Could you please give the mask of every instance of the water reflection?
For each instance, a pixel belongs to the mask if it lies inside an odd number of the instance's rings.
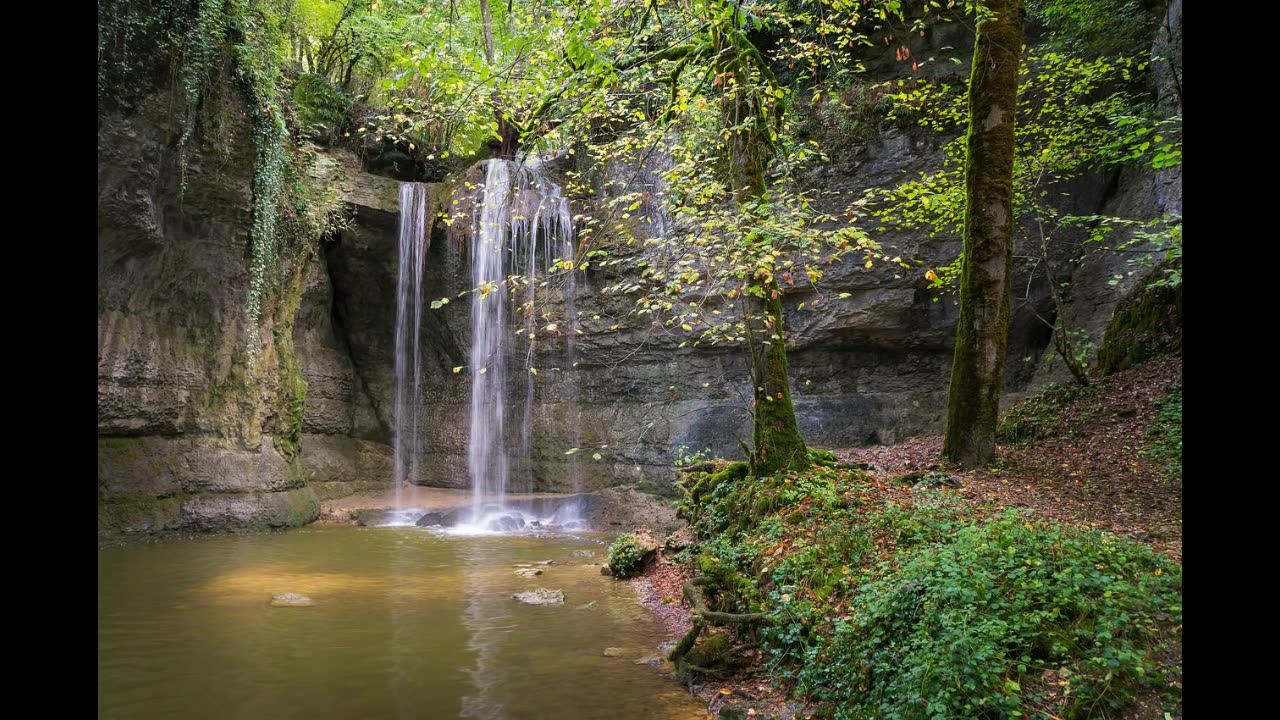
[[[635,601],[627,585],[607,580],[573,551],[602,546],[567,537],[450,537],[415,528],[343,528],[312,529],[275,535],[229,536],[102,549],[99,553],[98,693],[99,717],[144,720],[155,718],[407,718],[602,719],[701,718],[703,710],[676,685],[629,657],[603,657],[604,646],[634,648],[637,655],[665,639]],[[540,586],[565,590],[565,606],[533,607],[512,601],[511,593]],[[314,599],[313,607],[271,608],[267,603],[274,593],[295,592]],[[512,565],[554,559],[539,578],[520,578]]]

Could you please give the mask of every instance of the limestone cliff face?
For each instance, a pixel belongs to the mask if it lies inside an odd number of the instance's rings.
[[[98,474],[100,530],[202,529],[298,525],[315,518],[316,500],[389,485],[392,477],[397,241],[396,180],[361,172],[358,161],[338,151],[322,155],[314,170],[318,181],[339,189],[352,221],[291,269],[293,279],[250,328],[246,309],[253,150],[243,102],[225,73],[219,83],[216,129],[191,138],[182,152],[170,75],[157,72],[126,104],[98,106]],[[732,456],[749,436],[750,381],[742,352],[734,347],[680,348],[678,339],[626,320],[632,300],[599,292],[636,269],[628,262],[579,274],[575,298],[582,330],[571,358],[565,333],[541,333],[534,357],[531,463],[517,467],[513,481],[542,490],[590,489],[638,481],[668,483],[678,447]],[[920,275],[851,263],[828,272],[827,288],[850,296],[815,309],[803,288],[786,295],[786,327],[796,412],[808,442],[820,448],[893,441],[941,429],[956,319],[954,297],[935,302]],[[452,368],[469,365],[469,303],[458,301],[426,314],[422,325],[424,407],[421,434],[423,485],[466,485],[469,376]],[[814,171],[807,181],[828,190],[856,190],[900,182],[939,165],[941,139],[890,129],[857,152],[838,153],[837,162]],[[1157,173],[1131,172],[1086,180],[1074,191],[1075,213],[1143,214],[1182,209],[1179,169]],[[1009,396],[1062,375],[1046,358],[1050,331],[1036,316],[1053,317],[1047,289],[1023,276],[1014,280],[1028,295],[1013,306],[1006,387]],[[1114,307],[1139,278],[1112,286],[1109,260],[1076,269],[1068,313],[1099,340]],[[466,267],[438,230],[424,274],[424,299],[453,297],[468,287]],[[880,237],[925,266],[945,263],[959,252],[959,237]],[[297,456],[280,400],[296,366],[306,386]],[[516,341],[510,358],[512,427],[523,422],[526,346]],[[252,332],[265,340],[256,354],[246,352]],[[432,193],[441,203],[454,188],[438,187]]]
[[[100,531],[287,526],[309,523],[319,509],[297,466],[277,449],[282,378],[293,361],[291,342],[278,341],[282,332],[288,337],[296,292],[287,287],[266,300],[259,321],[251,328],[246,308],[249,284],[247,254],[254,152],[243,102],[223,67],[218,86],[225,91],[207,99],[220,121],[216,128],[181,142],[187,109],[181,95],[162,81],[130,85],[128,102],[99,102],[98,126],[98,486]]]

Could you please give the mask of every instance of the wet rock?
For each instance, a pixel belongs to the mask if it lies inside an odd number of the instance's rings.
[[[431,511],[426,513],[416,521],[416,525],[420,527],[430,527],[434,526],[451,527],[457,525],[462,511],[457,509],[452,510],[440,511]]]
[[[542,570],[534,568],[521,568],[514,571],[517,576],[527,578],[531,578],[536,577],[542,574]]]
[[[625,654],[625,649],[616,647],[608,647],[604,649],[603,654],[606,657],[619,657]]]
[[[504,515],[489,523],[489,529],[499,532],[511,532],[523,529],[526,525],[522,519],[508,515]]]
[[[591,610],[595,608],[597,604],[596,600],[585,604],[578,607],[574,609],[581,610]]]
[[[315,605],[314,601],[309,597],[295,593],[285,593],[273,595],[269,604],[271,607],[306,607]]]
[[[591,558],[595,556],[595,551],[591,550],[576,550],[571,553],[572,557]]]
[[[545,560],[543,561],[535,561],[530,564],[540,566],[549,566],[554,565],[554,560]]]
[[[608,577],[613,577],[614,573],[612,569],[607,565],[605,565],[600,567],[600,575]]]
[[[534,590],[512,594],[512,598],[523,603],[533,605],[562,605],[564,602],[564,596],[563,591],[559,589],[553,590],[542,588],[538,588]]]

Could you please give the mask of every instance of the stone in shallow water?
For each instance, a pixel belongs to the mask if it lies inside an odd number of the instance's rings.
[[[306,596],[294,593],[285,593],[273,595],[269,604],[273,607],[303,607],[312,606],[315,604],[313,600]]]
[[[575,550],[571,553],[573,557],[578,557],[589,558],[594,557],[595,553],[593,550]]]
[[[415,524],[420,527],[432,527],[436,526],[451,527],[457,525],[464,510],[454,509],[453,510],[437,511],[429,511],[425,513],[417,520]]]
[[[512,594],[513,599],[523,603],[534,605],[562,605],[564,602],[564,595],[561,589],[552,590],[544,588],[539,588],[534,590]]]
[[[603,654],[606,657],[618,657],[624,655],[626,651],[622,648],[614,647],[608,647],[604,649]]]
[[[520,577],[531,578],[541,575],[543,571],[541,569],[533,568],[521,568],[516,570],[515,569],[515,574]]]

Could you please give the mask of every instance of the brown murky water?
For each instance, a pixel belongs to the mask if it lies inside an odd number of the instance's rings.
[[[700,704],[655,668],[635,662],[655,655],[664,636],[627,586],[600,576],[590,562],[602,562],[606,548],[588,538],[511,536],[449,537],[416,528],[320,527],[279,534],[224,536],[113,547],[98,550],[98,705],[100,718],[416,718],[688,720],[706,717]],[[529,606],[512,600],[512,593],[540,587],[564,590],[563,606]],[[267,605],[273,593],[306,594],[315,606],[274,608]],[[553,560],[539,578],[517,577],[513,564]],[[605,657],[605,647],[622,648],[622,655]]]

